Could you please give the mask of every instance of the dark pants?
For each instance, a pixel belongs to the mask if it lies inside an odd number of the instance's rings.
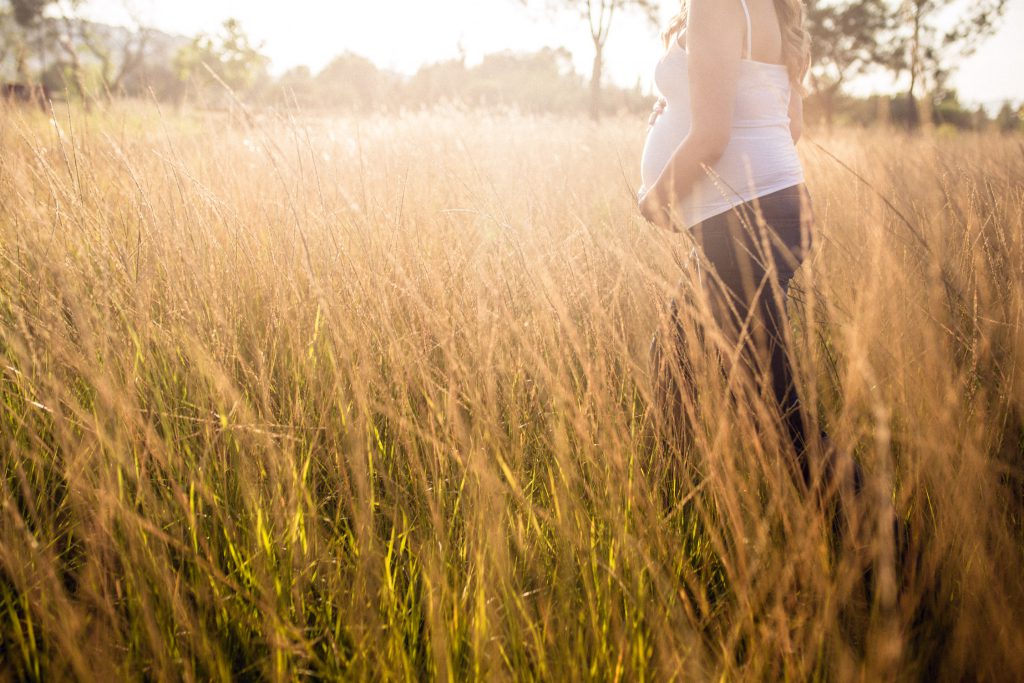
[[[705,220],[690,230],[697,244],[692,265],[699,269],[699,283],[719,329],[732,347],[743,344],[739,358],[747,377],[755,384],[759,381],[769,382],[786,433],[793,446],[800,475],[808,485],[812,474],[805,453],[808,443],[808,431],[799,404],[786,342],[787,318],[785,304],[790,281],[810,250],[813,234],[809,197],[803,185],[796,185],[756,199]],[[679,302],[673,300],[669,330],[674,353],[667,353],[657,335],[651,350],[659,397],[665,409],[682,419],[685,408],[679,401],[690,392],[685,336],[679,313]],[[681,370],[674,373],[665,367],[669,359]]]

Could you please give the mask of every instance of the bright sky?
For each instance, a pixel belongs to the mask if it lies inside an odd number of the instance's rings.
[[[570,12],[556,18],[540,10],[541,0],[532,0],[528,9],[518,0],[292,0],[288,3],[257,0],[91,0],[85,4],[88,17],[111,23],[130,24],[128,10],[146,24],[169,32],[187,35],[215,31],[226,17],[235,17],[271,59],[275,73],[303,63],[317,71],[333,57],[346,50],[362,54],[381,66],[412,74],[422,64],[455,57],[463,50],[470,64],[488,53],[503,50],[531,51],[544,46],[566,46],[573,54],[578,71],[589,74],[593,53],[586,25]],[[976,55],[964,60],[953,82],[964,101],[993,104],[1005,99],[1024,102],[1024,0],[1011,0],[1001,32],[983,45]],[[606,51],[607,75],[615,82],[629,87],[639,81],[648,89],[652,70],[661,50],[656,28],[635,16],[622,15],[616,18]],[[875,81],[863,84],[867,89],[892,90],[891,82]],[[662,16],[668,18],[678,5],[671,0],[662,1]]]

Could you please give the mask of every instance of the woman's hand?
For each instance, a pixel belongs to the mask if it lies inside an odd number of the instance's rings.
[[[655,191],[656,186],[642,193],[638,198],[638,208],[645,219],[652,224],[658,227],[671,230],[672,228],[672,222],[670,212],[670,207],[663,199],[660,192]]]
[[[667,101],[662,97],[655,102],[649,118],[649,127],[652,127],[663,113],[667,105]]]

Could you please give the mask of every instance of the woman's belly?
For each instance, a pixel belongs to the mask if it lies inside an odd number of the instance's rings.
[[[689,132],[689,125],[688,116],[681,116],[674,107],[668,106],[648,132],[641,159],[641,180],[644,188],[649,188],[654,184],[680,144]]]
[[[678,198],[676,209],[680,217],[688,225],[761,195],[803,181],[802,168],[787,125],[745,128],[739,127],[733,129],[730,141],[722,155],[711,168],[708,174],[697,181],[687,196]],[[658,179],[689,131],[689,116],[681,116],[671,108],[667,108],[648,133],[641,159],[641,178],[644,190],[650,188]]]

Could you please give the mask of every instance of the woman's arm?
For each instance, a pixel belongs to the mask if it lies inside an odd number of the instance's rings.
[[[692,117],[690,132],[677,149],[661,175],[640,200],[640,209],[644,216],[655,225],[672,228],[671,210],[679,198],[687,195],[698,180],[706,173],[705,166],[711,165],[720,158],[730,140],[735,96],[741,60],[741,51],[745,24],[740,3],[717,0],[691,0],[687,28],[687,45]]]

